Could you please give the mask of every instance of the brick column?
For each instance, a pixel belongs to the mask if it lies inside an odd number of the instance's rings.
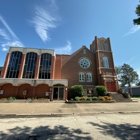
[[[39,54],[37,57],[37,61],[36,66],[35,75],[34,79],[38,79],[39,71],[40,66],[40,62],[41,56]]]
[[[52,59],[51,72],[51,74],[50,79],[54,79],[54,75],[55,65],[55,57],[53,55]]]
[[[6,59],[5,62],[4,67],[2,71],[1,78],[5,78],[6,76],[8,66],[10,58],[10,53],[7,53]]]
[[[22,54],[22,58],[21,62],[20,67],[18,78],[22,78],[24,68],[25,62],[26,54]]]
[[[63,100],[67,100],[68,98],[68,88],[66,86],[65,91],[65,99]]]
[[[50,86],[50,91],[49,89],[50,94],[49,92],[49,98],[51,102],[52,96],[52,88],[54,88]]]

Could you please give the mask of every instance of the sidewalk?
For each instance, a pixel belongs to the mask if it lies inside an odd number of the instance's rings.
[[[31,117],[36,116],[40,117],[47,116],[58,116],[77,115],[87,115],[99,113],[140,113],[140,101],[138,102],[134,102],[116,103],[83,103],[67,104],[62,102],[58,102],[40,103],[0,103],[0,118],[5,117]]]

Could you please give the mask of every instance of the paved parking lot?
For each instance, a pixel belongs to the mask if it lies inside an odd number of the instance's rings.
[[[139,122],[140,114],[138,113],[136,114],[97,114],[85,116],[75,116],[73,115],[65,117],[47,117],[19,118],[10,118],[0,119],[0,139],[3,140],[56,140],[109,140],[140,140],[140,120]]]

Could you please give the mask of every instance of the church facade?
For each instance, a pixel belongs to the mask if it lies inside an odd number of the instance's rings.
[[[104,39],[106,38],[99,38],[95,37],[94,41],[90,45],[89,49],[85,46],[83,46],[77,51],[70,55],[65,55],[55,54],[55,50],[43,49],[24,48],[14,47],[10,47],[6,57],[4,66],[1,72],[0,85],[0,98],[6,97],[17,96],[21,98],[32,98],[30,97],[44,98],[46,97],[52,100],[66,100],[70,95],[69,90],[71,86],[76,85],[83,85],[84,89],[84,95],[94,95],[96,85],[102,85],[106,86],[108,92],[116,92],[119,88],[116,74],[114,64],[113,55],[111,47],[110,38]]]

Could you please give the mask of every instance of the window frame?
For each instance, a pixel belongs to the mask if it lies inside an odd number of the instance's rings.
[[[43,53],[42,55],[41,53],[41,58],[39,70],[39,74],[38,79],[50,79],[51,73],[52,58],[52,55],[48,53]]]
[[[108,44],[104,44],[104,48],[107,52],[108,50]]]
[[[86,82],[92,82],[92,73],[88,72],[86,74]]]
[[[89,59],[85,58],[81,58],[79,61],[79,63],[81,67],[81,68],[86,69],[90,67],[91,63]]]
[[[109,64],[108,57],[105,56],[101,59],[103,59],[103,67],[105,68],[109,68]]]
[[[23,74],[22,78],[30,79],[34,79],[36,70],[37,58],[38,54],[37,56],[37,53],[33,52],[30,52],[26,54],[26,60],[25,61]]]
[[[6,74],[6,78],[18,78],[19,73],[20,69],[21,62],[22,58],[22,52],[18,51],[15,51],[11,53],[10,60],[8,66],[8,68]]]
[[[85,76],[84,72],[79,72],[79,82],[85,82]]]

